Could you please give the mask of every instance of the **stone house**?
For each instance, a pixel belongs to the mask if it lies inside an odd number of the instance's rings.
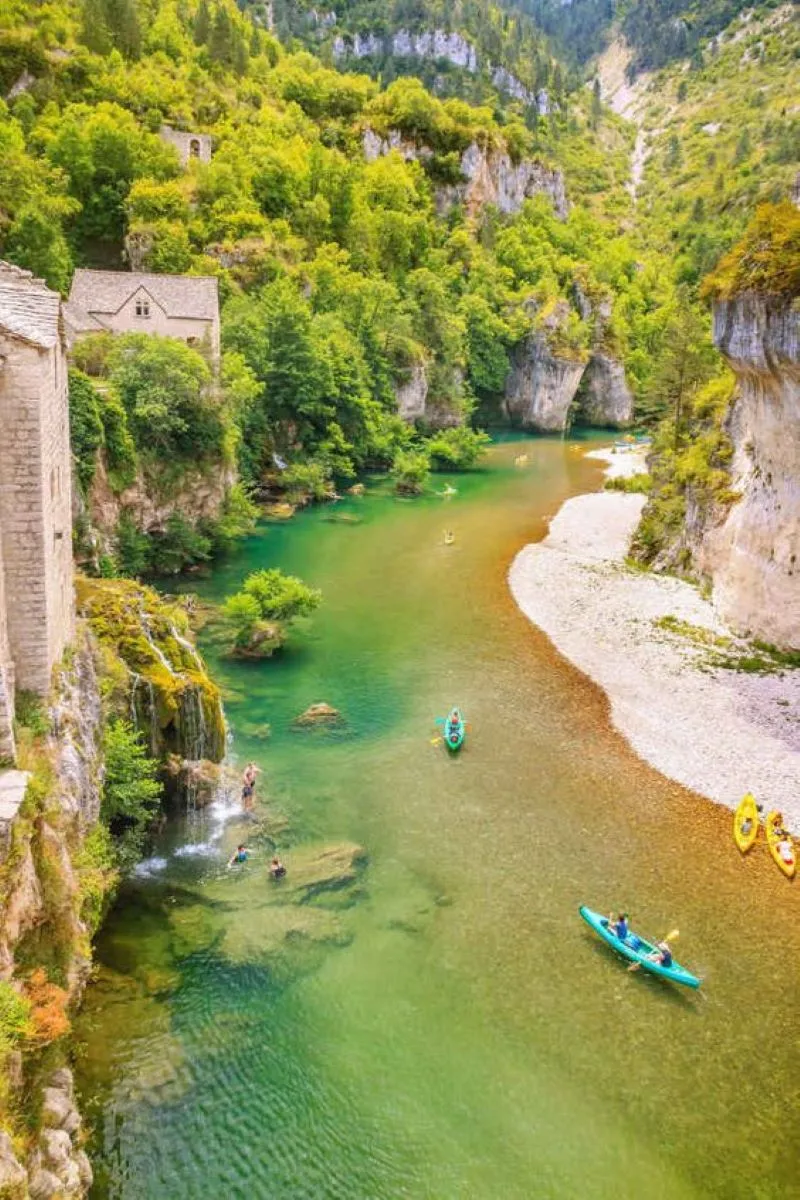
[[[74,275],[69,299],[63,311],[70,345],[81,334],[103,331],[121,333],[142,332],[177,338],[198,349],[207,348],[214,363],[218,362],[220,350],[220,328],[218,282],[215,277],[198,277],[132,272],[121,272],[78,269]]]
[[[15,689],[26,689],[43,696],[50,688],[52,671],[74,634],[73,567],[71,525],[71,454],[69,432],[67,365],[59,296],[29,272],[0,261],[0,529],[0,759],[14,759],[13,718]]]
[[[181,163],[185,169],[193,158],[206,164],[211,161],[213,146],[213,140],[211,135],[178,130],[164,124],[158,132],[161,139],[171,145],[177,150]]]

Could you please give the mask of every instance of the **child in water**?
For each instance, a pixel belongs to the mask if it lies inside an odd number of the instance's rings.
[[[227,864],[228,868],[238,864],[244,864],[247,860],[250,853],[250,850],[242,844],[239,844]]]

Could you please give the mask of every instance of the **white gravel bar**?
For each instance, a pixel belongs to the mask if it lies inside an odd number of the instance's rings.
[[[644,504],[644,495],[604,491],[571,498],[558,511],[543,542],[525,547],[514,560],[508,576],[512,593],[523,613],[548,636],[560,652],[607,693],[613,722],[640,756],[666,776],[733,810],[748,790],[767,808],[779,808],[792,831],[800,833],[800,670],[756,675],[707,667],[707,651],[685,635],[661,629],[654,623],[666,616],[724,635],[730,634],[710,603],[691,585],[675,578],[629,569],[624,560]],[[614,475],[631,475],[644,470],[644,450],[596,451],[589,456],[607,460]]]

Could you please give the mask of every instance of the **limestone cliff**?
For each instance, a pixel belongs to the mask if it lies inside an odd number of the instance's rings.
[[[193,526],[218,520],[222,514],[227,496],[236,480],[235,469],[221,462],[215,469],[187,469],[175,485],[165,489],[157,478],[148,477],[139,469],[132,483],[120,491],[112,487],[103,457],[99,455],[91,486],[85,499],[77,486],[73,490],[73,517],[82,533],[79,550],[83,550],[83,561],[92,560],[95,568],[101,555],[114,554],[117,534],[121,518],[126,516],[141,533],[163,535],[172,516],[180,516]]]
[[[333,58],[340,63],[349,58],[361,60],[369,58],[381,60],[389,56],[404,59],[417,59],[425,61],[445,61],[474,75],[483,70],[495,88],[517,100],[536,109],[540,116],[550,114],[551,105],[547,90],[530,88],[504,66],[481,57],[473,44],[460,33],[439,29],[415,32],[402,28],[388,37],[373,32],[355,33],[352,37],[337,35],[332,41]]]
[[[425,363],[420,361],[412,364],[406,380],[396,385],[395,390],[398,414],[405,420],[410,421],[424,418],[426,413],[426,400],[428,392],[428,381]]]
[[[567,427],[570,409],[586,368],[586,361],[557,354],[551,349],[545,331],[531,333],[517,348],[512,359],[512,368],[508,378],[504,400],[505,413],[511,424],[522,428],[547,432],[561,432]]]
[[[100,911],[99,898],[108,886],[106,866],[87,853],[87,841],[98,821],[102,772],[102,703],[94,650],[85,630],[79,630],[76,648],[60,672],[36,736],[23,729],[21,758],[32,774],[25,797],[13,823],[0,879],[3,905],[0,920],[0,985],[24,996],[30,1010],[26,1035],[15,1049],[10,1047],[5,1032],[0,1054],[7,1085],[0,1101],[0,1194],[17,1200],[85,1197],[92,1180],[91,1166],[83,1148],[82,1122],[74,1102],[71,1073],[64,1065],[64,1031],[69,1028],[65,1012],[79,1001],[91,967],[91,939]],[[48,1044],[49,1071],[42,1076],[40,1066],[42,1045]]]
[[[518,212],[526,199],[542,194],[550,200],[557,215],[563,219],[568,215],[569,209],[562,172],[535,160],[525,159],[515,163],[504,149],[487,150],[473,141],[462,154],[460,164],[462,182],[436,187],[435,197],[437,210],[441,217],[456,204],[462,204],[470,216],[475,216],[484,205],[491,204],[507,215]],[[403,138],[398,131],[392,131],[384,138],[368,128],[363,135],[364,154],[369,162],[394,150],[407,159],[424,162],[432,157],[431,149]]]
[[[740,497],[714,526],[698,528],[693,557],[698,570],[713,581],[714,597],[723,615],[738,629],[783,647],[800,648],[800,393],[800,311],[796,303],[747,294],[717,302],[714,313],[714,341],[737,375],[738,385],[725,426],[734,450],[731,466],[731,486]]]
[[[622,428],[630,424],[633,416],[634,397],[627,382],[624,368],[619,361],[603,351],[594,351],[588,363],[581,384],[574,419],[593,426]]]

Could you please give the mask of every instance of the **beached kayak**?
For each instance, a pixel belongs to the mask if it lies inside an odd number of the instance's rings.
[[[783,820],[781,812],[773,811],[766,816],[765,826],[768,845],[771,855],[782,872],[789,878],[793,878],[796,871],[796,862],[797,858],[792,839],[789,834],[783,834]],[[789,853],[784,855],[779,847],[781,843],[788,844]]]
[[[759,825],[759,814],[755,799],[752,794],[748,793],[743,798],[734,813],[733,826],[734,838],[738,847],[742,853],[747,852],[752,846],[757,838]]]
[[[642,969],[660,977],[694,989],[699,988],[700,980],[678,964],[674,959],[671,967],[666,967],[648,957],[656,952],[656,946],[635,934],[631,931],[624,941],[608,928],[608,918],[591,910],[585,906],[581,906],[579,910],[581,916],[592,929],[618,953],[632,962],[639,963]]]
[[[455,707],[451,711],[445,721],[444,728],[444,738],[445,744],[450,752],[457,752],[463,744],[466,728],[463,716],[459,708]]]

